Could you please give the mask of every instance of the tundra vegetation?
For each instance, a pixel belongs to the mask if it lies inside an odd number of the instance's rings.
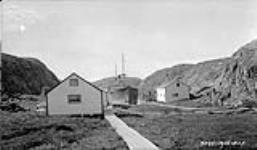
[[[126,144],[117,134],[107,121],[99,118],[81,117],[56,116],[54,117],[46,117],[35,112],[31,111],[20,112],[16,113],[7,111],[0,111],[1,121],[1,126],[0,131],[1,133],[0,150],[17,149],[21,150],[34,149],[99,149],[128,149]]]
[[[129,108],[126,112],[133,111],[131,112],[136,112],[141,115],[120,115],[121,119],[127,123],[128,125],[136,130],[145,137],[162,149],[225,149],[256,149],[257,147],[256,140],[257,142],[257,112],[250,109],[242,111],[233,111],[221,113],[224,109],[216,109],[212,114],[210,110],[205,113],[199,112],[187,112],[182,109],[164,107],[147,104],[136,106]],[[204,142],[215,142],[219,144],[213,146],[203,145]],[[234,144],[223,145],[223,147],[217,142],[234,142]]]

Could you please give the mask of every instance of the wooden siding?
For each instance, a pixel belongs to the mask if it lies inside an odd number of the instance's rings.
[[[50,91],[47,96],[48,96],[48,114],[50,115],[63,114],[102,114],[101,92],[104,92],[94,87],[90,84],[86,82],[74,74],[75,75],[72,75],[67,79],[59,85]],[[76,94],[81,95],[81,103],[73,104],[69,104],[68,101],[68,95],[73,95]],[[76,87],[72,86],[69,85],[69,80],[72,79],[78,79],[79,83],[80,84]]]
[[[165,98],[165,88],[157,88],[157,93],[156,91],[157,95],[157,101],[160,102],[165,102],[166,101]]]
[[[156,89],[157,95],[157,101],[162,102],[166,102],[179,100],[184,99],[189,99],[189,86],[188,86],[184,84],[182,84],[178,82],[173,82],[175,83],[170,84],[165,87],[160,87]],[[177,86],[177,83],[179,83],[179,86]]]
[[[165,90],[165,96],[166,102],[171,101],[186,99],[189,99],[189,87],[183,84],[179,84],[181,85],[178,87],[177,87],[176,83],[174,84],[172,84],[166,87]],[[178,94],[177,95],[177,96],[174,95]]]

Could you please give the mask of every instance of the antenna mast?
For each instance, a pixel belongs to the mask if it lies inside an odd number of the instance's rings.
[[[115,63],[115,77],[117,77],[117,63]]]
[[[125,75],[125,63],[124,54],[122,52],[122,74]]]

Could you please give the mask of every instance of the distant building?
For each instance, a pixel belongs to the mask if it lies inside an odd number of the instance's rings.
[[[109,92],[109,96],[108,100],[109,98],[110,103],[115,104],[127,104],[134,105],[138,104],[138,89],[130,86],[113,86],[115,87],[110,88]]]
[[[129,104],[134,105],[138,104],[138,89],[136,88],[130,87],[132,86],[128,86],[122,89],[119,90],[124,92],[126,97],[125,98],[125,102]]]
[[[49,91],[48,90],[47,97],[47,114],[52,115],[59,115],[80,114],[87,115],[100,114],[104,115],[104,101],[106,101],[106,92],[89,82],[84,79],[75,73],[73,73],[65,79],[60,83]]]
[[[189,95],[190,87],[181,81],[177,79],[174,80],[170,82],[166,82],[161,85],[160,86],[156,88],[157,97],[157,101],[160,102],[167,102],[172,101],[185,99],[189,99]]]
[[[119,79],[123,79],[126,78],[126,74],[124,73],[120,74],[116,77]]]

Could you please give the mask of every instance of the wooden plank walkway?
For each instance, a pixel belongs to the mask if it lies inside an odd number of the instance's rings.
[[[128,125],[121,120],[116,116],[112,114],[111,115],[107,115],[105,116],[106,120],[108,120],[112,126],[116,131],[123,139],[127,144],[130,150],[158,150],[160,149],[147,139],[145,138],[136,131],[128,126]]]

